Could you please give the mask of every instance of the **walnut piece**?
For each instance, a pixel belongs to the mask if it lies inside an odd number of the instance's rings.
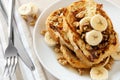
[[[56,49],[54,49],[56,53],[59,53],[60,51],[60,49],[56,47],[54,48]]]
[[[57,59],[60,64],[62,65],[66,65],[68,63],[66,59],[62,56],[63,57],[60,57]]]
[[[79,22],[75,21],[77,22],[73,22],[73,26],[75,26],[77,28],[79,26]]]
[[[40,33],[43,35],[45,35],[45,34],[47,31],[46,30],[42,30]]]
[[[90,70],[89,68],[87,69],[88,68],[84,69],[77,69],[80,75],[89,74]]]
[[[85,15],[85,11],[83,11],[79,12],[76,16],[76,18],[83,18]]]
[[[107,70],[111,70],[112,66],[114,62],[113,58],[110,58],[109,62],[105,65],[105,67]]]

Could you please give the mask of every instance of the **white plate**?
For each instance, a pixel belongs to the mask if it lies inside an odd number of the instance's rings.
[[[61,0],[56,2],[50,6],[45,10],[40,14],[42,15],[40,15],[35,27],[33,36],[34,36],[33,38],[35,51],[40,61],[45,68],[52,74],[59,79],[64,80],[91,80],[90,77],[91,76],[81,76],[76,72],[73,70],[71,70],[65,67],[60,65],[57,61],[54,51],[49,47],[47,45],[44,41],[44,39],[42,35],[40,33],[41,30],[45,29],[45,23],[46,19],[51,12],[59,8],[64,7],[68,5],[72,2],[76,0]],[[113,22],[113,26],[114,25],[116,31],[120,33],[120,28],[119,30],[120,24],[119,25],[120,21],[120,9],[112,4],[104,0],[95,0],[97,1],[103,4],[104,4],[104,9],[108,14]],[[117,75],[120,75],[120,62],[116,61],[114,65],[113,66],[111,71],[109,71],[109,80],[120,80],[120,76]]]

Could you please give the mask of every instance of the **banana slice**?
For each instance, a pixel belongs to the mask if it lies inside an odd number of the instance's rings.
[[[45,36],[44,38],[46,43],[50,46],[54,46],[58,43],[56,41],[52,39],[48,31],[47,33],[46,31]]]
[[[89,45],[96,46],[97,45],[102,41],[103,37],[102,33],[98,31],[94,30],[93,30],[89,32],[87,32],[85,37],[86,41]]]
[[[26,4],[23,4],[18,10],[21,15],[32,15],[32,14],[36,15],[37,14],[39,9],[38,8],[37,6],[34,5],[36,4],[30,3]]]
[[[111,57],[115,60],[120,60],[120,46],[119,46],[116,52],[111,54]]]
[[[86,17],[81,20],[80,19],[80,23],[79,21],[81,27],[87,23],[91,23],[90,22],[91,17]]]
[[[23,5],[19,7],[18,12],[22,15],[30,15],[32,11],[31,12],[31,7],[28,6],[28,4],[23,4]]]
[[[108,24],[106,19],[102,16],[100,14],[96,14],[98,15],[93,16],[90,21],[90,23],[93,28],[94,29],[99,31],[103,31],[107,29]]]
[[[108,70],[103,67],[99,66],[100,67],[93,67],[90,72],[90,77],[91,75],[92,80],[108,80]]]
[[[31,13],[37,15],[38,11],[39,11],[38,7],[34,4],[33,3],[29,3],[28,6],[31,7]]]

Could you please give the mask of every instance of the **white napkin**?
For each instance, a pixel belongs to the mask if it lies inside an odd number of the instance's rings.
[[[42,67],[38,60],[36,55],[35,54],[33,47],[32,38],[32,34],[31,34],[32,32],[30,31],[30,27],[26,25],[26,24],[19,14],[18,15],[17,8],[19,7],[19,3],[21,2],[16,2],[17,7],[16,5],[15,15],[15,19],[18,27],[18,31],[20,32],[23,43],[26,49],[29,54],[29,55],[34,63],[36,68],[37,69],[33,72],[31,72],[20,60],[20,69],[22,73],[23,77],[24,80],[47,80],[48,77],[49,80],[52,79],[50,80],[55,80],[55,78],[49,74],[47,74],[48,76],[46,77],[46,73],[45,75]],[[3,46],[5,50],[7,43],[7,36],[8,38],[7,31],[7,27],[6,22],[4,26],[6,27],[1,27],[0,31],[1,30],[3,34],[0,35],[2,35],[1,38],[3,40],[1,40],[4,45]],[[7,10],[8,6],[7,8],[8,3],[7,0],[3,0],[4,5],[6,8],[6,12]],[[19,77],[19,74],[21,73],[17,72],[20,73],[15,75],[18,77]],[[1,18],[1,20],[5,22],[5,20],[2,20]],[[46,3],[43,1],[42,1],[42,2]],[[20,0],[23,1],[25,0]],[[18,23],[19,22],[21,23]]]

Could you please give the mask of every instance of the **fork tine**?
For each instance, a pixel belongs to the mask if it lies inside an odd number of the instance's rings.
[[[10,76],[13,76],[17,65],[18,60],[17,56],[13,56],[11,57],[7,57],[6,59],[6,63],[5,68],[3,74],[3,79],[7,77],[9,77],[10,80],[13,80],[11,79],[12,77]]]
[[[6,62],[5,69],[3,75],[4,77],[9,76],[13,76],[14,73],[16,68],[17,63],[18,61],[16,53],[15,55],[11,55],[8,57],[6,57]]]
[[[8,71],[9,73],[8,68],[8,60],[6,60],[6,63],[5,68],[3,73],[3,77],[5,77],[9,75]]]
[[[17,60],[18,62],[17,56],[14,56],[13,60],[14,58],[14,62],[12,68],[11,75],[15,75],[14,74],[17,64]]]
[[[7,57],[8,64],[7,62],[8,66],[8,75],[10,75],[10,71],[11,63],[11,57]]]
[[[7,57],[7,60],[8,64],[7,62],[9,68],[11,64],[10,57]]]
[[[10,63],[11,61],[8,71],[9,69],[9,75],[11,75],[13,64],[14,66],[14,57],[11,56],[10,59]]]

